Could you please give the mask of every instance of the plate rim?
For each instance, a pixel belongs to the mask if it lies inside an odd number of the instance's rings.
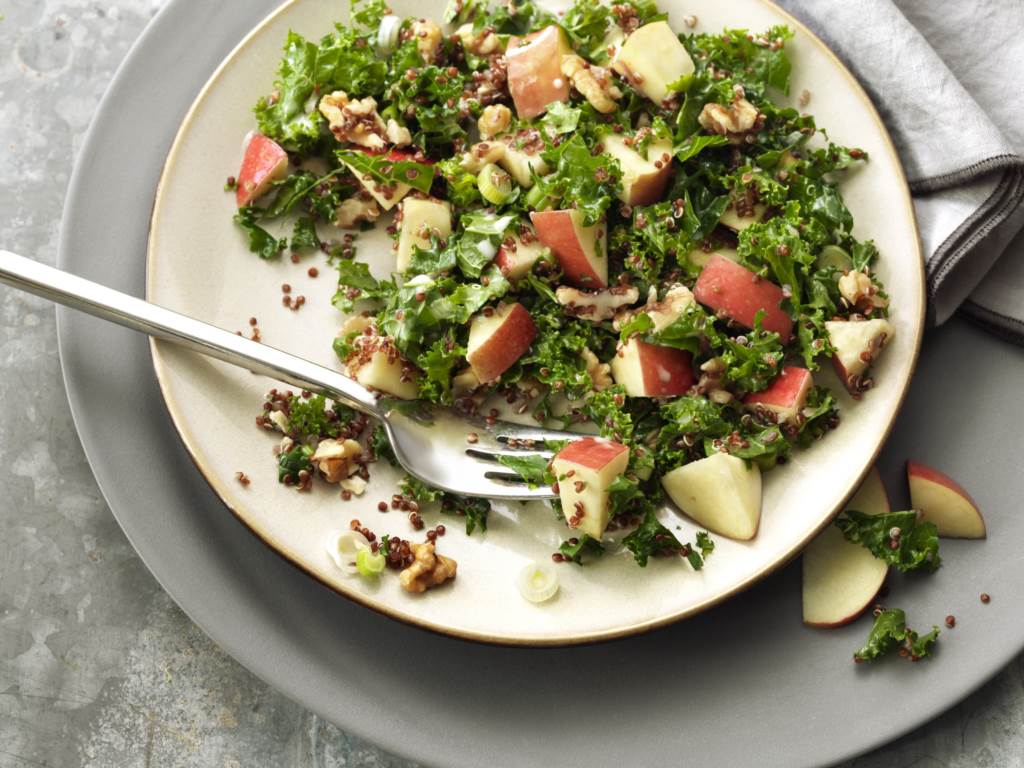
[[[244,515],[231,500],[229,490],[199,458],[199,438],[188,426],[169,380],[169,364],[162,352],[165,342],[150,338],[149,347],[156,380],[170,420],[190,460],[224,506],[244,527],[284,561],[336,594],[388,618],[417,628],[460,640],[505,647],[550,648],[591,645],[645,634],[704,612],[746,591],[790,562],[828,525],[852,496],[876,461],[891,433],[905,402],[918,362],[926,324],[927,301],[923,243],[904,167],[886,126],[863,86],[837,54],[812,30],[773,0],[756,0],[783,17],[785,22],[808,39],[836,65],[850,90],[861,101],[866,113],[879,129],[885,151],[897,170],[897,182],[911,222],[916,254],[917,302],[919,310],[916,319],[908,373],[900,385],[895,405],[884,429],[879,432],[867,462],[843,494],[841,502],[827,513],[784,552],[755,572],[724,590],[681,610],[621,627],[548,637],[502,635],[484,631],[456,628],[409,614],[361,592],[324,581],[298,557],[293,557],[267,533]],[[162,164],[152,203],[146,240],[145,297],[152,301],[155,277],[153,266],[155,233],[166,183],[192,123],[221,75],[264,29],[301,0],[286,0],[255,24],[221,61],[197,93],[181,121]]]

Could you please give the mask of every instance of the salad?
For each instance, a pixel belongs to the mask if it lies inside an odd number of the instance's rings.
[[[875,244],[858,240],[838,186],[844,174],[868,158],[864,151],[833,144],[809,114],[781,103],[790,90],[789,29],[700,31],[693,16],[677,31],[652,0],[605,3],[581,0],[556,15],[527,0],[490,6],[483,0],[452,0],[441,21],[394,16],[382,0],[353,2],[350,22],[317,41],[289,33],[276,80],[254,107],[258,131],[250,135],[239,176],[228,180],[239,204],[235,218],[253,252],[267,260],[321,250],[337,272],[340,333],[332,344],[347,374],[387,397],[453,406],[492,419],[515,414],[596,434],[561,448],[553,461],[509,457],[506,464],[531,483],[558,485],[554,509],[572,531],[554,560],[582,563],[618,539],[643,567],[652,556],[682,555],[697,569],[714,546],[705,532],[683,543],[655,515],[666,495],[700,526],[720,535],[746,540],[757,534],[762,474],[840,425],[837,401],[820,372],[830,362],[855,400],[873,386],[869,368],[893,334],[887,296],[872,268],[879,254]],[[364,417],[318,397],[273,391],[256,422],[284,434],[278,455],[280,480],[303,490],[316,480],[340,484],[344,498],[364,492],[371,462],[390,458],[384,434]],[[406,511],[414,528],[423,528],[422,505],[465,516],[467,532],[486,527],[488,501],[453,497],[407,477],[397,494],[379,505]],[[358,231],[385,226],[395,245],[392,272],[376,276],[358,256]],[[391,567],[408,568],[416,557],[408,545],[394,550],[355,526]],[[280,239],[265,228],[277,220],[290,222],[292,236]]]

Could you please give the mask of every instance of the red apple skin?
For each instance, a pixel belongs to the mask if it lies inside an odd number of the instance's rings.
[[[576,210],[555,210],[551,211],[533,211],[530,215],[540,241],[552,250],[563,272],[565,280],[576,287],[593,290],[607,288],[607,259],[603,252],[606,247],[606,241],[603,237],[597,247],[603,250],[601,254],[588,254],[581,240],[577,227],[577,222],[582,220],[582,215]],[[604,268],[597,268],[595,263]]]
[[[277,143],[261,134],[253,134],[247,146],[240,170],[237,178],[236,201],[239,208],[246,206],[266,192],[273,182],[286,176],[288,161],[287,153]]]
[[[485,342],[471,352],[467,357],[470,366],[481,382],[487,382],[495,380],[518,360],[529,348],[537,333],[537,328],[528,311],[521,304],[515,303],[511,308],[501,325],[495,330]]]
[[[944,486],[955,492],[966,499],[977,509],[978,506],[967,491],[946,474],[938,470],[918,462],[909,459],[906,464],[907,472],[908,476],[919,477]]]
[[[696,382],[692,366],[692,355],[687,351],[648,343],[633,338],[633,343],[638,344],[638,357],[643,375],[644,387],[648,397],[669,397],[684,395]]]
[[[545,112],[550,103],[569,100],[570,89],[568,79],[561,73],[561,56],[572,51],[558,25],[552,25],[519,39],[513,37],[506,50],[508,87],[514,102],[518,116],[522,119],[531,119]]]
[[[710,258],[697,279],[693,293],[698,302],[723,313],[740,325],[752,329],[758,312],[764,310],[762,325],[764,330],[778,333],[783,341],[787,341],[791,336],[793,321],[781,307],[784,296],[781,288],[742,266],[716,254]]]
[[[760,407],[777,412],[790,412],[795,416],[803,406],[813,382],[811,371],[795,366],[786,366],[767,388],[758,392],[747,395],[743,401],[745,405],[753,407]]]
[[[628,450],[627,446],[601,438],[588,437],[568,443],[555,457],[598,471],[612,461],[622,453]]]

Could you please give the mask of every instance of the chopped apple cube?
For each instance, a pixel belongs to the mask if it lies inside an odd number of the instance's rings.
[[[693,293],[697,301],[726,316],[742,326],[753,329],[757,312],[764,310],[762,328],[779,334],[784,343],[788,341],[791,335],[793,321],[781,306],[785,296],[780,287],[744,267],[721,256],[714,255],[710,258],[697,279]]]
[[[552,250],[564,274],[566,281],[578,287],[594,290],[607,287],[608,263],[606,252],[607,242],[605,221],[589,226],[585,226],[583,213],[577,209],[534,211],[530,215],[540,241]]]
[[[830,628],[842,626],[856,619],[875,601],[888,572],[888,564],[876,558],[866,547],[848,541],[834,524],[830,523],[807,548],[803,555],[803,622],[810,626]],[[887,495],[878,470],[873,467],[854,496],[846,505],[846,509],[873,515],[886,514],[891,511]]]
[[[644,25],[628,36],[622,46],[617,52],[612,66],[634,87],[659,106],[669,94],[669,87],[685,77],[694,75],[695,66],[687,51],[666,21],[658,21]]]
[[[793,366],[786,366],[767,388],[758,392],[749,394],[744,398],[743,403],[750,410],[773,413],[776,423],[795,422],[804,406],[813,383],[811,372],[804,368]]]
[[[467,361],[479,380],[485,383],[495,380],[510,367],[527,351],[536,335],[537,329],[528,311],[519,303],[503,304],[497,308],[487,307],[475,316],[471,322],[467,350]]]
[[[833,363],[838,375],[850,392],[856,395],[865,390],[864,375],[881,350],[894,336],[894,329],[887,319],[878,319],[855,321],[826,321],[825,327],[834,350]]]
[[[979,539],[986,537],[986,528],[984,520],[976,504],[966,490],[948,476],[938,470],[913,461],[907,461],[907,473],[912,507],[922,512],[924,522],[934,522],[941,537]]]
[[[411,191],[412,187],[407,184],[400,182],[390,186],[383,186],[371,176],[362,174],[349,163],[345,163],[363,187],[377,202],[384,211],[390,210]],[[388,159],[398,162],[414,160],[415,152],[407,149],[393,149],[388,152]]]
[[[727,453],[716,453],[710,456],[674,469],[662,476],[662,484],[672,501],[697,523],[720,535],[739,540],[749,540],[755,536],[759,525],[761,506],[761,475],[757,465]]]
[[[730,204],[720,218],[719,223],[735,232],[739,232],[758,222],[762,221],[767,211],[767,207],[759,203],[755,203],[749,211],[739,212],[734,204]]]
[[[698,268],[703,268],[712,257],[716,255],[739,264],[739,257],[735,248],[720,247],[710,250],[706,250],[700,247],[691,250],[687,256],[688,261],[694,266]]]
[[[238,207],[245,207],[268,191],[274,182],[283,178],[287,174],[288,158],[287,153],[277,143],[261,134],[253,133],[248,141],[240,170],[237,178],[236,199]]]
[[[603,137],[600,142],[604,152],[617,160],[622,174],[619,199],[631,206],[648,205],[659,201],[664,192],[672,173],[672,145],[670,141],[662,140],[651,141],[644,158],[627,142],[627,137],[616,134],[610,134]]]
[[[511,38],[506,52],[508,88],[514,102],[519,118],[527,120],[544,113],[551,103],[569,100],[570,84],[561,71],[562,56],[573,52],[564,33],[558,25],[550,26],[521,38]]]
[[[634,337],[619,346],[611,362],[611,372],[616,383],[623,386],[627,395],[637,397],[669,397],[683,395],[693,386],[696,380],[692,366],[692,356],[688,351],[647,343]]]
[[[497,162],[523,189],[528,189],[534,186],[534,175],[543,176],[550,172],[550,168],[537,151],[529,151],[518,145],[515,137],[506,137],[503,141],[505,149],[498,156]]]
[[[603,438],[588,437],[567,444],[553,459],[552,468],[556,476],[563,513],[569,526],[598,539],[602,536],[609,520],[609,488],[613,481],[625,472],[629,459],[629,450],[626,446]]]
[[[503,241],[495,258],[495,263],[505,276],[511,280],[517,280],[521,279],[531,272],[535,263],[549,253],[548,249],[541,243],[532,227],[524,226],[518,234]]]
[[[349,375],[364,386],[401,399],[410,400],[417,398],[419,370],[403,357],[390,337],[370,335],[360,335],[353,340],[353,349],[344,362]]]
[[[437,237],[443,240],[451,235],[451,207],[448,202],[430,198],[408,198],[402,202],[400,209],[401,219],[397,248],[396,269],[402,273],[408,268],[415,248],[427,249],[431,248],[431,236]]]

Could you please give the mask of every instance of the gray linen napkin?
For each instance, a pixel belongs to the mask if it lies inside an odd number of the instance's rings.
[[[959,308],[994,332],[1024,345],[1024,98],[1024,3],[1019,0],[781,0],[781,4],[822,37],[856,74],[878,108],[896,144],[908,176],[925,249],[930,324],[941,324]]]

